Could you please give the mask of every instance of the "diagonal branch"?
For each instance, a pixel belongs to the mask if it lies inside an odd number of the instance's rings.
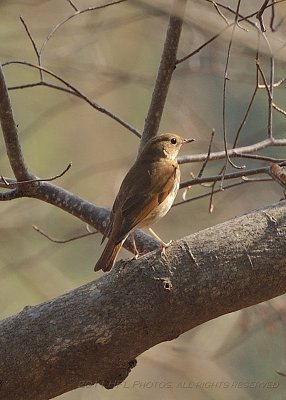
[[[262,209],[194,234],[171,245],[166,251],[166,258],[160,258],[160,252],[153,252],[135,261],[121,262],[109,273],[98,279],[48,302],[32,307],[26,307],[19,314],[0,321],[0,354],[1,398],[8,400],[45,400],[76,388],[99,383],[108,388],[112,388],[124,381],[136,363],[135,358],[148,349],[164,341],[174,339],[179,335],[211,319],[270,299],[286,292],[286,201]]]
[[[144,130],[140,143],[139,152],[140,153],[147,141],[157,134],[169,88],[170,82],[174,71],[176,67],[176,56],[183,23],[183,17],[187,0],[174,0],[173,8],[169,19],[169,23],[160,64],[152,97],[147,116],[145,121]]]
[[[35,64],[24,61],[18,61],[9,61],[2,65],[6,66],[12,64],[16,64],[25,65],[35,69],[37,69],[51,76],[66,86],[64,87],[55,85],[42,81],[35,83],[22,86],[22,88],[27,87],[32,87],[43,86],[52,88],[66,92],[78,97],[82,99],[88,103],[92,107],[98,111],[106,115],[114,120],[129,130],[134,133],[139,137],[141,137],[141,133],[119,117],[107,109],[101,106],[82,92],[74,86],[55,73],[45,68]],[[16,89],[14,87],[10,89]]]
[[[69,16],[64,18],[64,19],[55,25],[45,39],[39,51],[40,58],[42,58],[42,55],[50,39],[55,35],[56,31],[73,18],[85,13],[89,12],[96,11],[116,5],[127,1],[129,0],[116,0],[109,3],[97,6],[91,6],[87,8],[79,10],[71,3],[73,8],[74,8],[75,12]]]
[[[20,144],[18,135],[17,128],[13,115],[12,109],[6,84],[1,64],[0,66],[0,120],[3,134],[6,146],[6,149],[10,164],[16,178],[18,181],[33,179],[34,177],[29,171],[25,163]]]

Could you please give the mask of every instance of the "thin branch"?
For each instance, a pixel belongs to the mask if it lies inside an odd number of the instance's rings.
[[[163,111],[171,79],[176,66],[176,56],[180,37],[183,23],[183,19],[186,3],[187,0],[174,0],[172,11],[169,19],[168,28],[164,45],[163,53],[162,54],[155,85],[153,92],[151,101],[146,119],[142,136],[139,148],[139,155],[148,140],[157,134]]]
[[[89,232],[66,239],[59,239],[52,237],[51,236],[47,234],[38,227],[36,225],[32,225],[32,227],[35,231],[39,233],[43,236],[49,240],[54,243],[61,244],[65,244],[73,241],[76,240],[90,236],[98,233],[98,231],[90,232]]]
[[[223,187],[224,179],[226,172],[226,165],[227,167],[226,161],[223,166],[218,175],[221,176],[221,179],[217,181],[213,181],[211,188],[211,193],[209,203],[209,213],[212,213],[214,209],[214,204],[213,200],[215,192],[215,188],[218,181],[220,181],[219,191],[223,191],[224,190]]]
[[[247,154],[241,153],[239,156],[239,157],[251,159],[265,161],[270,162],[281,163],[285,161],[285,158],[280,158],[265,156],[257,154]]]
[[[274,76],[273,78],[274,72],[273,74],[274,66],[274,59],[272,55],[271,54],[270,61],[270,84],[268,85],[265,75],[263,71],[260,66],[259,60],[256,62],[258,70],[263,81],[263,86],[259,85],[258,87],[261,88],[265,88],[268,96],[268,135],[269,139],[273,140],[273,86]]]
[[[225,165],[223,169],[223,175],[225,174],[227,166],[227,162],[235,168],[240,169],[245,168],[245,166],[238,166],[233,163],[230,158],[228,154],[227,136],[226,125],[226,93],[227,83],[229,79],[228,74],[228,70],[231,50],[235,31],[236,26],[237,26],[239,15],[239,11],[241,0],[238,0],[237,5],[234,24],[233,25],[229,42],[224,73],[223,94],[222,114],[223,134],[223,138],[225,154],[226,159],[225,160]],[[221,183],[222,184],[223,182],[223,178]]]
[[[266,32],[266,30],[263,19],[263,14],[268,5],[269,1],[270,0],[265,0],[259,11],[257,12],[256,17],[259,21],[261,30],[262,32]]]
[[[212,3],[214,7],[219,15],[224,21],[228,26],[230,24],[226,17],[225,16],[221,11],[217,3],[213,0],[211,0]]]
[[[229,24],[229,25],[225,27],[218,33],[213,36],[196,49],[190,53],[180,59],[177,60],[177,64],[179,64],[185,61],[190,58],[194,55],[198,53],[204,48],[219,37],[229,29],[236,23],[234,22]],[[252,26],[252,27],[257,28],[255,23],[251,21],[249,19],[257,15],[257,11],[250,14],[246,16],[243,16],[235,10],[228,6],[227,5],[216,2],[217,6],[218,6],[234,14],[239,16],[237,23],[240,23],[244,21]],[[273,1],[273,5],[282,2],[286,1],[284,0],[278,0],[274,2]],[[213,3],[213,0],[207,0],[209,3]],[[272,4],[265,7],[267,8],[271,6],[272,8]]]
[[[273,0],[271,0],[271,11],[270,24],[270,28],[272,32],[276,32],[274,31],[276,30],[274,26],[275,16],[275,1]]]
[[[222,177],[226,180],[240,178],[243,176],[248,176],[266,173],[268,174],[269,168],[269,166],[265,167],[262,167],[248,170],[238,171],[226,174],[223,176],[221,174],[215,175],[213,176],[197,178],[181,182],[180,187],[180,188],[184,188],[188,186],[210,182],[215,182],[219,181],[223,178]],[[283,166],[285,166],[286,165],[286,161],[283,162],[278,165]]]
[[[42,45],[39,51],[40,57],[41,59],[46,46],[49,41],[58,29],[64,25],[67,22],[73,18],[81,14],[88,12],[95,11],[122,3],[127,1],[129,0],[118,0],[99,6],[92,6],[82,10],[77,10],[71,15],[63,19],[62,21],[55,25],[47,36]]]
[[[194,201],[203,199],[218,193],[221,192],[221,189],[212,190],[214,189],[212,188],[211,192],[209,192],[204,194],[189,198],[190,199],[184,198],[183,201],[176,202],[172,207],[174,207],[188,203]],[[235,187],[240,186],[248,182],[246,181],[241,181],[233,184],[227,185],[224,188],[224,190],[230,189]]]
[[[278,87],[286,81],[286,78],[283,78],[279,80],[279,81],[274,83],[273,86],[274,88]]]
[[[255,13],[247,16],[245,17],[240,14],[236,11],[233,10],[229,7],[220,3],[216,2],[217,6],[221,7],[239,16],[239,17],[238,21],[229,24],[225,27],[219,32],[213,36],[196,49],[190,53],[180,59],[178,59],[176,63],[179,64],[185,61],[201,51],[204,48],[219,37],[229,29],[233,27],[236,24],[244,21],[248,22],[251,26],[255,27],[255,25],[253,22],[249,21],[249,18],[256,14]],[[213,3],[213,0],[207,0],[208,2]]]
[[[207,156],[203,163],[201,168],[198,174],[198,178],[200,178],[201,177],[206,166],[209,160],[211,152],[211,149],[215,133],[215,132],[214,128],[212,131],[210,140],[208,150]]]
[[[30,40],[32,44],[34,50],[38,61],[38,64],[41,65],[41,59],[40,54],[36,45],[35,41],[32,36],[22,16],[20,16],[20,19]],[[43,71],[41,70],[39,70],[40,76],[40,80],[43,81]]]
[[[285,116],[286,116],[286,111],[283,109],[279,107],[274,103],[272,103],[273,108],[277,111]]]
[[[26,184],[40,182],[44,182],[53,181],[61,177],[71,168],[72,164],[73,163],[69,163],[67,167],[60,173],[52,177],[48,178],[35,178],[33,179],[16,182],[17,181],[8,180],[4,177],[1,174],[0,177],[1,179],[4,183],[6,187],[17,187],[21,185]]]
[[[274,75],[275,61],[272,53],[271,52],[270,61],[270,75],[269,92],[268,107],[269,111],[268,120],[268,136],[271,140],[273,137],[273,104],[274,88]]]
[[[243,181],[248,182],[270,182],[273,180],[270,178],[264,178],[260,177],[256,178],[249,178],[245,176],[243,176],[241,177]]]
[[[208,40],[205,42],[200,46],[190,53],[183,57],[179,59],[177,59],[176,63],[177,65],[184,62],[185,61],[192,57],[196,54],[198,53],[207,46],[223,34],[232,24],[231,24],[222,29],[221,31],[213,36]]]
[[[12,86],[10,86],[8,88],[9,92],[10,91],[22,89],[32,88],[40,86],[45,86],[46,84],[45,82],[41,81],[37,82],[25,84]],[[66,91],[69,93],[73,94],[73,92],[72,91],[67,89]],[[3,66],[8,65],[4,63]],[[59,88],[61,88],[60,86]]]
[[[213,185],[212,186],[212,191],[204,194],[189,198],[184,198],[183,201],[177,202],[171,207],[173,207],[185,204],[186,203],[192,202],[194,201],[201,200],[208,197],[212,197],[216,194],[221,192],[221,188],[214,190]],[[268,178],[266,178],[248,179],[244,177],[242,177],[242,181],[228,185],[224,186],[223,191],[234,188],[235,187],[243,185],[247,183],[256,182],[269,182],[272,180]],[[212,212],[211,207],[212,206],[209,206],[209,210],[210,214]],[[212,204],[212,201],[210,201],[210,204]]]
[[[78,89],[68,82],[53,72],[45,68],[35,64],[24,61],[20,61],[14,60],[15,61],[10,61],[3,64],[4,67],[11,64],[17,64],[24,65],[28,66],[32,68],[41,70],[51,76],[65,85],[69,89],[58,87],[60,86],[53,85],[46,82],[39,82],[39,84],[33,84],[29,87],[33,87],[41,85],[59,90],[62,90],[69,93],[74,95],[82,99],[87,102],[90,106],[94,108],[98,111],[108,116],[120,124],[140,138],[141,137],[141,133],[129,124],[113,113],[101,106],[84,94]]]
[[[270,139],[268,138],[264,140],[253,144],[233,149],[228,149],[228,153],[229,157],[240,157],[246,154],[253,153],[266,148],[278,146],[286,146],[286,139]],[[179,156],[179,163],[182,164],[196,162],[200,162],[205,160],[207,156],[207,153],[200,154],[190,155]],[[225,157],[225,150],[221,151],[210,153],[209,159],[210,161],[224,159]]]
[[[257,25],[249,20],[250,18],[258,16],[257,15],[257,11],[255,11],[245,17],[243,17],[240,13],[239,16],[240,17],[239,21],[240,23],[243,19],[244,20],[253,26]],[[222,8],[234,14],[235,15],[237,11],[228,6],[224,4],[217,2],[217,5]],[[265,8],[266,9],[270,7],[272,8],[274,5],[285,2],[285,0],[278,0],[274,1],[272,0],[272,3],[267,5]],[[206,0],[207,2],[212,3],[213,0]]]
[[[78,9],[71,0],[67,0],[68,2],[75,11],[78,11]]]
[[[255,88],[252,95],[250,100],[243,118],[242,119],[239,127],[236,133],[236,135],[233,144],[233,148],[235,148],[237,144],[239,137],[240,134],[246,122],[248,117],[255,98],[258,91],[258,69],[257,65],[259,58],[259,51],[260,39],[260,35],[258,35],[258,41],[256,55],[256,83]]]

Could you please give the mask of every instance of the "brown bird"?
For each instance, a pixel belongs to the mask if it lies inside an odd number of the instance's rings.
[[[157,136],[148,141],[141,153],[125,177],[122,183],[112,208],[109,224],[107,226],[102,241],[109,237],[108,241],[95,267],[95,271],[101,270],[108,271],[113,267],[118,253],[129,234],[136,228],[148,227],[150,231],[161,243],[163,249],[167,246],[149,227],[160,219],[168,212],[172,205],[178,191],[180,182],[180,171],[177,158],[181,146],[185,143],[191,142],[195,139],[185,139],[175,134],[170,133]]]

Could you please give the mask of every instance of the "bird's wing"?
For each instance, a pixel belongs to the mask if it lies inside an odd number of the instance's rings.
[[[120,208],[122,220],[121,226],[114,235],[115,242],[118,242],[125,238],[132,229],[138,225],[160,204],[161,204],[172,190],[175,183],[177,169],[178,167],[176,163],[167,163],[157,162],[150,170],[152,173],[145,169],[142,173],[141,177],[136,177],[132,188],[126,188],[123,180],[123,182],[117,199],[117,207]],[[163,175],[160,172],[163,167],[164,173],[162,178],[158,180],[158,174]],[[131,168],[129,174],[130,176],[133,172]]]

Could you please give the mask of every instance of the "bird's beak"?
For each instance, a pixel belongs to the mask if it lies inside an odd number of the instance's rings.
[[[188,143],[195,141],[195,139],[193,138],[186,138],[183,140],[183,144]]]

